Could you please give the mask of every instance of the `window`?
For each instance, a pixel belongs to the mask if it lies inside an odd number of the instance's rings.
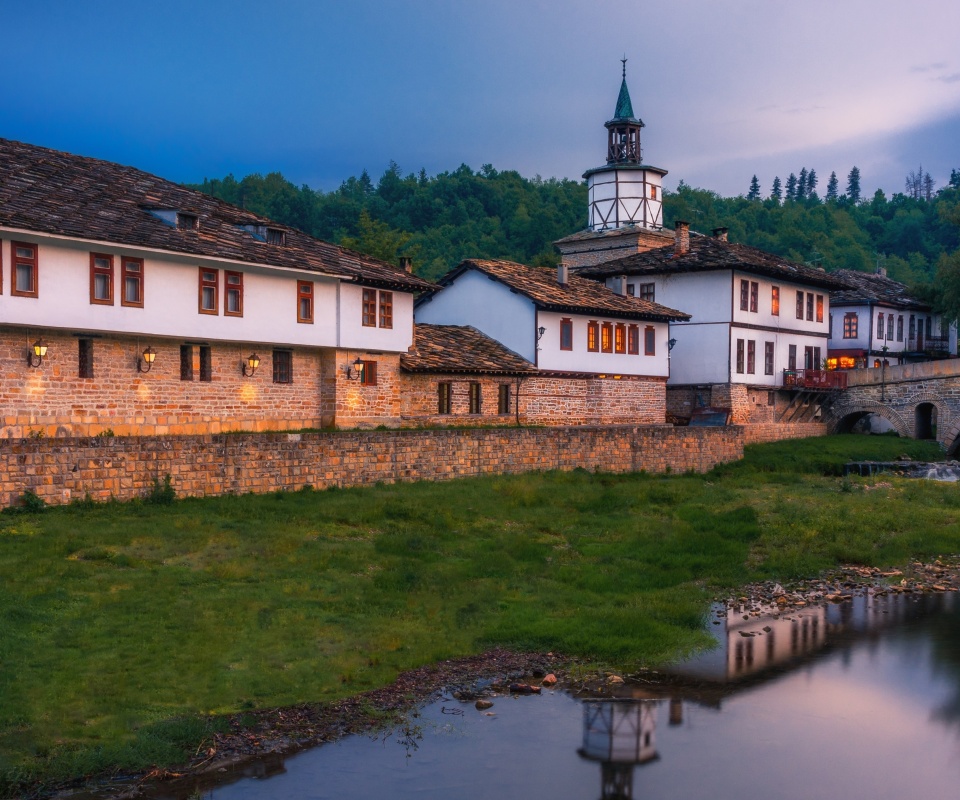
[[[644,354],[648,356],[654,356],[656,353],[656,331],[654,326],[646,326],[644,332]]]
[[[308,323],[312,324],[314,320],[314,307],[313,282],[307,281],[297,281],[297,295],[298,299],[297,308],[297,319],[298,323]]]
[[[636,285],[632,283],[627,285],[626,292],[627,290],[627,295],[632,297],[636,295]]]
[[[90,253],[90,304],[113,305],[113,257],[109,255]]]
[[[93,339],[82,338],[78,340],[78,374],[80,378],[94,378],[94,364]]]
[[[243,316],[243,274],[239,272],[229,271],[224,271],[225,285],[225,299],[224,316]]]
[[[824,317],[824,295],[816,295],[816,321],[822,324]]]
[[[144,264],[143,259],[123,257],[121,261],[122,267],[122,290],[121,305],[142,308],[144,304]]]
[[[758,282],[751,282],[750,287],[750,311],[755,313],[758,312],[758,303],[759,289]]]
[[[882,341],[885,337],[885,328],[884,324],[885,320],[885,316],[883,313],[879,313],[877,319],[877,339]]]
[[[195,231],[198,227],[198,219],[197,215],[183,212],[178,212],[176,216],[176,226],[178,230],[185,231]]]
[[[362,325],[368,327],[376,327],[377,304],[376,299],[376,290],[368,289],[363,289],[362,296]]]
[[[599,324],[595,321],[589,321],[587,327],[587,350],[591,352],[597,352],[599,349]]]
[[[910,315],[909,320],[909,337],[912,341],[916,334],[916,321],[914,315]]]
[[[438,383],[438,414],[451,414],[451,384],[448,382]]]
[[[903,315],[898,315],[897,322],[897,342],[903,342],[904,322]]]
[[[788,370],[797,370],[797,345],[791,344],[788,348]]]
[[[608,323],[602,323],[601,332],[601,351],[605,353],[611,353],[613,348],[613,328],[612,323]]]
[[[284,231],[273,228],[267,228],[266,235],[266,243],[274,245],[284,245],[285,241]]]
[[[482,397],[481,384],[477,382],[471,382],[469,385],[469,414],[480,414],[482,406]]]
[[[180,379],[183,381],[191,381],[194,379],[193,348],[191,345],[180,345]]]
[[[38,246],[34,244],[15,242],[11,243],[13,265],[12,270],[12,294],[16,296],[38,297]]]
[[[219,302],[219,271],[200,268],[199,273],[199,313],[210,314],[218,314]]]
[[[925,324],[926,328],[926,336],[928,339],[932,337],[932,317],[928,317]]]
[[[622,323],[618,323],[615,327],[615,352],[619,354],[626,354],[626,325]]]
[[[655,302],[655,283],[644,283],[640,285],[640,299],[647,300],[651,302]]]
[[[824,368],[824,364],[820,347],[813,347],[813,357],[814,359],[813,368],[819,370]]]
[[[808,293],[806,303],[806,317],[807,321],[813,321],[814,317],[814,296],[812,293]]]
[[[288,350],[274,350],[272,355],[273,371],[273,382],[280,384],[291,384],[293,381],[292,368],[292,352]]]
[[[639,355],[639,326],[634,324],[628,326],[627,340],[628,350],[628,354],[635,355]]]
[[[650,189],[650,198],[656,200],[657,198],[657,187],[655,186],[651,186]]]
[[[739,375],[744,373],[745,351],[745,341],[742,339],[736,339],[736,371]]]
[[[804,346],[804,369],[809,370],[815,369],[814,348],[810,346]]]
[[[894,315],[889,313],[887,323],[886,339],[892,342],[894,334]]]
[[[511,384],[500,384],[498,388],[498,415],[505,415],[510,413],[511,393]]]
[[[564,318],[560,322],[560,350],[572,351],[573,347],[573,329],[572,320]]]
[[[796,318],[802,321],[804,314],[804,292],[800,291],[797,291],[796,304]]]
[[[780,310],[780,290],[779,286],[772,286],[771,291],[771,314],[775,316],[779,316]]]
[[[747,374],[755,374],[756,360],[756,340],[747,340]]]
[[[856,312],[848,312],[844,314],[843,325],[843,339],[853,339],[858,338],[858,316]]]
[[[764,342],[764,375],[774,375],[774,342]]]
[[[393,316],[393,293],[389,291],[379,291],[379,327],[388,329],[392,328]]]
[[[750,292],[749,281],[745,279],[741,279],[740,284],[740,310],[747,311],[749,307],[749,302]]]
[[[208,382],[212,381],[212,351],[210,346],[202,345],[199,348],[199,377],[200,381]]]
[[[361,385],[369,386],[373,386],[377,385],[377,361],[363,361],[363,370],[361,378]]]

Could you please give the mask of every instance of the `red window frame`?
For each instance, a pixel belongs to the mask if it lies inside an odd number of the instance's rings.
[[[807,293],[806,310],[806,321],[814,321],[814,297],[813,293]]]
[[[615,327],[615,352],[618,354],[626,354],[626,325],[622,323],[618,323]]]
[[[635,324],[628,325],[627,338],[627,346],[628,354],[635,355],[639,355],[639,326]]]
[[[360,384],[367,386],[373,386],[377,385],[377,361],[366,360],[362,362],[363,364],[363,369]]]
[[[779,316],[780,312],[780,286],[771,286],[771,314],[774,316]]]
[[[15,296],[38,298],[38,274],[39,248],[37,244],[11,241],[11,294]],[[19,266],[28,266],[31,270],[31,282],[32,288],[28,290],[18,290],[17,275]],[[28,249],[32,252],[32,256],[22,256],[16,251],[21,248]]]
[[[747,311],[749,307],[750,286],[749,285],[750,282],[746,279],[741,279],[740,284],[740,310]]]
[[[596,321],[589,321],[587,325],[587,348],[588,352],[599,352],[599,323]]]
[[[370,289],[362,289],[362,325],[366,327],[376,327],[377,321],[377,294],[376,290]]]
[[[224,270],[224,316],[243,317],[243,311],[244,293],[243,288],[243,273],[236,271],[230,271]],[[236,308],[231,311],[231,298],[236,298]]]
[[[142,308],[144,304],[144,260],[139,258],[121,257],[121,306]],[[130,280],[135,280],[137,284],[137,300],[129,300],[127,296],[127,285]]]
[[[573,329],[572,320],[568,318],[563,318],[560,322],[560,349],[563,351],[573,351]]]
[[[314,320],[314,283],[311,281],[297,281],[297,323],[313,324]]]
[[[389,291],[379,291],[379,327],[387,329],[392,329],[393,325],[393,292]]]
[[[824,318],[824,295],[816,295],[816,321],[822,323]]]
[[[654,326],[646,326],[644,330],[644,354],[648,356],[652,356],[656,355],[656,330]]]
[[[199,283],[198,312],[202,314],[219,315],[219,270],[199,267]],[[204,298],[205,290],[210,290],[212,294],[212,307],[205,307],[204,302]]]
[[[114,305],[114,265],[113,256],[108,254],[90,252],[90,304]],[[106,278],[106,297],[98,297],[96,292],[97,280],[101,277]]]
[[[606,353],[613,353],[613,324],[605,321],[601,326],[601,352]]]

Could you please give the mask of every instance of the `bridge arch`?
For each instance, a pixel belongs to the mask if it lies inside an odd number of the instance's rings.
[[[898,410],[888,405],[870,401],[846,403],[831,410],[831,418],[829,424],[830,433],[850,433],[857,422],[871,414],[876,414],[889,422],[901,437],[912,438],[913,432],[913,426],[906,421]]]

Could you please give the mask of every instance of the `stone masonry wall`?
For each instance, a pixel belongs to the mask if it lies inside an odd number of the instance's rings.
[[[742,458],[744,435],[743,428],[675,428],[668,426],[571,427],[361,431],[302,434],[284,433],[149,437],[20,439],[0,441],[0,507],[16,504],[27,489],[51,504],[61,504],[91,496],[94,500],[129,499],[146,495],[168,473],[178,496],[200,496],[299,489],[308,484],[318,489],[387,482],[448,479],[478,475],[579,468],[612,472],[706,472],[715,465]]]
[[[742,426],[744,437],[744,444],[750,444],[779,441],[790,439],[824,436],[829,432],[826,423],[809,423],[785,424],[753,424]]]

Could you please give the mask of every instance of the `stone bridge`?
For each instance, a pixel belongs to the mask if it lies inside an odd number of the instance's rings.
[[[953,456],[960,450],[960,359],[945,360],[849,371],[846,389],[823,404],[823,419],[831,432],[849,431],[857,421],[870,414],[875,414],[887,420],[901,436],[919,439],[936,439]]]

